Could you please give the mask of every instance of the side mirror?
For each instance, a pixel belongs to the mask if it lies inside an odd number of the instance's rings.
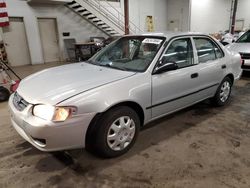
[[[163,61],[164,64],[157,67],[156,68],[154,71],[154,74],[158,74],[169,71],[178,69],[178,67],[177,63],[173,62],[165,62]]]

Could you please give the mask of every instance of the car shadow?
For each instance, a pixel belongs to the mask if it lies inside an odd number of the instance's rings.
[[[160,152],[162,151],[156,147],[160,142],[165,141],[184,132],[189,129],[198,125],[201,125],[201,123],[221,112],[225,110],[228,106],[217,108],[212,107],[208,100],[190,107],[165,117],[154,121],[148,124],[143,127],[135,144],[130,151],[123,155],[119,157],[111,159],[103,159],[89,153],[83,149],[78,149],[66,151],[58,152],[53,152],[38,161],[36,167],[39,171],[48,172],[60,170],[66,168],[70,169],[79,176],[83,176],[97,173],[103,169],[127,159],[132,157],[138,155],[142,157],[149,158],[150,154],[144,151],[145,150],[151,147],[155,147],[155,151]],[[26,155],[35,155],[40,152],[33,148],[28,154],[26,151]],[[231,102],[232,102],[234,97],[233,96]],[[187,137],[188,140],[188,134]]]

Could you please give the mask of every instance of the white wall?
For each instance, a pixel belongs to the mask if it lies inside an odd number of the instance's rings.
[[[168,26],[168,30],[170,30],[170,22],[172,22],[176,21],[178,26],[178,28],[177,26],[178,31],[189,31],[190,22],[189,13],[190,15],[189,9],[190,9],[189,5],[190,1],[188,0],[167,0],[167,10]]]
[[[191,5],[191,31],[195,31],[207,33],[212,33],[220,31],[224,31],[229,29],[230,14],[231,4],[231,0],[192,0]]]
[[[155,0],[154,3],[154,8],[155,20],[154,18],[155,31],[166,31],[167,29],[167,1],[165,0]]]
[[[10,17],[23,17],[26,30],[29,48],[31,56],[31,60],[32,64],[39,64],[44,63],[41,44],[40,36],[38,27],[37,18],[38,17],[56,18],[57,20],[59,36],[59,41],[61,58],[64,59],[67,57],[64,47],[63,42],[64,37],[62,37],[62,32],[70,32],[70,38],[75,38],[79,42],[84,42],[88,40],[90,36],[103,36],[107,37],[105,34],[88,22],[63,5],[46,5],[42,4],[36,5],[31,5],[33,6],[28,5],[26,1],[16,0],[9,0],[11,1],[6,1],[7,5],[8,12]]]
[[[129,3],[129,19],[144,32],[148,31],[147,30],[146,16],[153,16],[154,28],[155,31],[162,31],[167,30],[167,1],[165,0],[130,0]],[[124,0],[121,0],[121,10],[124,11]]]
[[[236,19],[244,19],[244,28],[249,29],[250,29],[250,9],[249,11],[250,5],[250,0],[239,0],[238,3],[238,7],[236,17]]]

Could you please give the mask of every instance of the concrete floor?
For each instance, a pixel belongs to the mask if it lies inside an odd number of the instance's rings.
[[[234,87],[230,103],[226,107],[216,108],[212,107],[207,101],[201,103],[157,121],[147,126],[142,130],[134,147],[126,154],[118,158],[112,159],[100,159],[88,153],[83,149],[75,150],[64,152],[48,153],[40,152],[22,139],[11,126],[7,107],[7,103],[0,103],[0,141],[1,145],[0,150],[0,187],[91,187],[167,187],[183,187],[187,188],[204,187],[236,188],[243,187],[250,188],[250,75],[245,75]],[[21,67],[16,69],[23,76],[47,66],[31,66],[25,68]]]

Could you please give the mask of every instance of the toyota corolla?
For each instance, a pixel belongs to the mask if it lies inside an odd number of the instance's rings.
[[[223,106],[228,102],[233,84],[241,75],[241,59],[238,53],[230,52],[214,39],[207,35],[192,33],[153,33],[133,36],[124,36],[113,42],[85,62],[70,64],[44,70],[34,74],[22,80],[16,92],[12,94],[9,100],[11,119],[13,126],[22,137],[40,150],[45,151],[63,150],[77,148],[87,148],[104,157],[113,157],[121,155],[129,150],[135,142],[141,127],[154,120],[209,98],[217,106]]]

